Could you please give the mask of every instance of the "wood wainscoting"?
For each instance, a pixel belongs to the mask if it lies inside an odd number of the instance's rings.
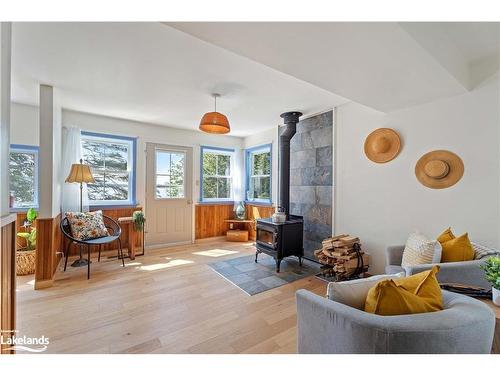
[[[37,232],[36,261],[35,270],[35,289],[42,289],[52,286],[54,277],[58,264],[62,257],[62,235],[60,229],[61,214],[60,214],[54,218],[40,218],[35,221]]]
[[[195,239],[203,239],[213,237],[225,236],[226,233],[229,228],[229,224],[224,221],[226,220],[234,218],[234,204],[232,202],[225,204],[197,204],[195,207]]]
[[[216,204],[197,204],[195,207],[195,239],[202,239],[214,237],[225,236],[227,231],[229,228],[229,223],[226,223],[225,220],[234,219],[234,205],[233,202],[225,204],[218,203]],[[247,219],[252,220],[259,218],[266,218],[271,216],[274,212],[274,207],[270,206],[252,204],[246,203],[246,213]],[[250,240],[255,240],[256,233],[253,225],[247,225]]]
[[[13,335],[13,332],[16,328],[16,266],[15,255],[16,247],[15,243],[16,231],[16,215],[14,214],[0,218],[0,238],[1,242],[0,257],[0,280],[1,284],[0,291],[0,310],[1,314],[0,321],[0,328],[4,342]],[[15,352],[8,350],[8,344],[1,344],[0,350],[0,354],[12,354]]]
[[[268,205],[258,205],[254,204],[246,203],[246,207],[247,217],[250,220],[255,220],[259,218],[266,218],[271,217],[275,210],[274,206]],[[249,234],[249,239],[253,241],[256,239],[256,234],[255,225],[250,225],[252,226],[248,226]]]

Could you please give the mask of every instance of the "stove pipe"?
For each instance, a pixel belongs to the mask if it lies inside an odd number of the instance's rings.
[[[296,132],[296,125],[299,121],[299,117],[302,116],[302,112],[287,112],[280,115],[280,117],[284,119],[284,126],[280,127],[279,132],[279,206],[286,214],[287,220],[289,219],[290,211],[290,141]]]

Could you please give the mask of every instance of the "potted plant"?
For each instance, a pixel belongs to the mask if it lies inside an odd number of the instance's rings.
[[[23,225],[24,231],[17,233],[17,236],[24,239],[24,246],[20,247],[16,252],[16,274],[19,276],[33,274],[35,271],[35,262],[36,258],[35,254],[36,250],[36,246],[37,232],[34,223],[38,214],[36,210],[31,207],[27,212],[26,219]]]
[[[134,230],[140,232],[144,230],[145,217],[142,211],[134,211],[132,217],[134,226]]]
[[[485,264],[480,267],[485,271],[485,276],[486,280],[492,284],[492,300],[495,305],[500,306],[500,257],[490,257],[486,260]]]

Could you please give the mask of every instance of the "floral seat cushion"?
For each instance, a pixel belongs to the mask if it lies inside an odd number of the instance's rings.
[[[83,241],[102,237],[109,236],[109,233],[104,223],[102,210],[91,212],[66,212],[66,216],[70,224],[72,236],[76,239]]]

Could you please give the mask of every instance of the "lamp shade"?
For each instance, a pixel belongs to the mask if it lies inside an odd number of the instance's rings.
[[[205,113],[200,122],[199,129],[207,133],[220,134],[225,134],[230,132],[230,127],[229,122],[227,118],[224,114],[217,112],[209,112]]]
[[[72,164],[70,172],[68,176],[65,181],[67,183],[94,183],[96,182],[92,174],[89,166],[84,164]]]

